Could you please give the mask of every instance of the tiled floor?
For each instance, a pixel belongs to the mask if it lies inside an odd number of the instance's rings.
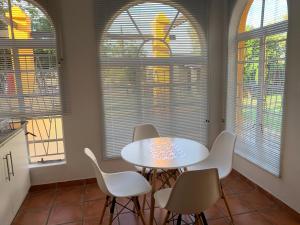
[[[105,196],[99,189],[96,183],[81,181],[83,182],[74,182],[61,185],[51,185],[41,190],[34,190],[29,193],[12,225],[60,225],[64,224],[69,225],[98,225],[99,218],[102,207],[104,203]],[[233,172],[223,183],[225,193],[228,199],[230,207],[234,215],[235,225],[300,225],[300,216],[294,212],[271,198],[259,190],[256,186],[251,184],[237,174]],[[209,225],[225,225],[229,224],[228,215],[224,204],[221,199],[217,204],[209,209],[205,212]],[[120,217],[120,225],[138,225],[143,224],[135,216],[128,212],[124,212]],[[165,210],[156,209],[155,214],[157,224],[161,224],[165,214]],[[144,213],[147,222],[149,217],[149,211],[147,208]],[[103,224],[107,224],[108,215],[106,215],[105,220]],[[113,224],[119,224],[116,219]]]

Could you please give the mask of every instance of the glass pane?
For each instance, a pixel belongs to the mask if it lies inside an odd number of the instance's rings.
[[[19,110],[18,106],[20,102],[19,101],[17,95],[17,91],[19,86],[19,82],[16,78],[14,69],[13,50],[11,49],[0,49],[0,108],[1,112],[3,115],[7,115],[7,117],[9,117],[11,112],[18,112]]]
[[[199,56],[202,52],[200,51],[205,51],[205,47],[201,49],[201,42],[199,38],[198,34],[188,19],[181,14],[179,14],[179,15],[170,31],[170,39],[169,41],[173,56],[195,55]]]
[[[12,50],[10,49],[0,49],[0,96],[3,97],[6,95],[14,94],[15,92],[15,86],[13,69],[13,65]]]
[[[18,85],[19,96],[22,96],[23,105],[22,108],[22,113],[26,113],[32,116],[36,114],[43,114],[48,115],[52,112],[56,110],[59,105],[61,104],[59,86],[59,79],[57,71],[56,54],[56,49],[46,49],[36,48],[34,49],[14,49],[14,53],[16,57],[14,68],[16,83]]]
[[[112,40],[107,40],[103,41],[102,46],[103,49],[102,56],[117,58],[123,57],[125,56],[129,58],[134,58],[138,56],[138,55],[143,53],[140,48],[142,44],[142,40],[118,40],[110,39]]]
[[[284,21],[288,19],[288,14],[287,1],[285,0],[265,0],[265,4],[264,21],[263,25],[265,26],[273,24]]]
[[[14,23],[14,39],[37,39],[54,38],[54,28],[52,24],[47,17],[44,12],[42,12],[39,8],[32,4],[26,1],[22,0],[11,0],[11,6],[12,20]]]
[[[254,144],[256,135],[256,128],[258,112],[257,109],[258,103],[258,99],[260,95],[260,89],[258,85],[259,81],[259,54],[260,48],[259,43],[260,43],[259,39],[250,39],[252,40],[243,41],[239,42],[238,59],[238,68],[237,89],[236,116],[237,124],[237,133],[244,138],[247,142]]]
[[[272,146],[273,151],[280,151],[281,130],[282,124],[283,102],[285,79],[286,55],[286,43],[287,33],[282,33],[266,37],[266,45],[265,74],[265,79],[264,86],[265,91],[264,102],[264,114],[263,125],[264,133],[269,137],[265,141],[267,146]]]
[[[124,11],[119,15],[117,17],[113,22],[110,27],[106,35],[107,40],[108,39],[110,39],[113,37],[118,38],[120,39],[122,35],[126,34],[137,35],[139,34],[138,29],[140,28],[136,28],[135,24],[136,22],[134,17],[133,19],[131,12]],[[115,36],[110,36],[110,35],[114,35]]]
[[[9,32],[8,27],[10,24],[8,9],[8,4],[7,0],[0,0],[0,33],[0,39],[4,38],[5,39],[10,38],[8,37],[12,35]]]
[[[152,23],[156,20],[159,20],[161,22],[157,28],[155,28],[159,31],[161,31],[168,30],[168,26],[175,17],[178,11],[174,7],[164,4],[159,3],[147,2],[148,3],[144,3],[136,5],[132,7],[128,10],[132,15],[136,23],[140,30],[143,35],[153,35],[153,28],[159,24]]]
[[[250,31],[257,28],[261,27],[261,20],[262,8],[263,0],[250,0],[246,6],[240,20],[239,30],[240,34],[241,32]]]
[[[26,128],[29,133],[27,136],[29,147],[29,155],[31,163],[40,161],[55,160],[64,159],[63,133],[62,132],[62,121],[61,117],[44,117],[46,118],[34,119],[28,120]]]

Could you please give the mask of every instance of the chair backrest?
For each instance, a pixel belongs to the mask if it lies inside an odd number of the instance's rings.
[[[110,195],[110,192],[109,192],[105,183],[105,178],[104,178],[106,173],[102,171],[98,164],[97,160],[94,154],[89,148],[85,148],[84,151],[87,156],[88,156],[92,163],[93,168],[95,172],[98,185],[102,191],[103,192],[107,195]]]
[[[227,175],[231,172],[232,168],[233,154],[235,146],[236,138],[236,134],[234,134],[228,131],[224,130],[218,135],[213,144],[208,158],[212,159],[220,169],[221,166],[223,172],[225,170]]]
[[[215,203],[220,199],[220,186],[219,181],[218,172],[216,168],[211,169],[190,171],[182,173],[177,180],[171,193],[165,208],[170,211],[180,214],[191,214],[198,213],[202,212],[211,206]]]
[[[157,130],[154,126],[155,125],[149,124],[140,124],[142,125],[138,125],[134,128],[133,135],[133,141],[136,141],[144,139],[151,138],[159,137],[159,134]]]

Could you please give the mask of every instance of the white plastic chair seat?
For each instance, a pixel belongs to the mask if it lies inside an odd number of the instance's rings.
[[[201,162],[187,168],[188,171],[199,170],[209,169],[213,168],[217,168],[219,176],[219,179],[222,179],[226,177],[230,174],[231,170],[231,168],[225,168],[221,165],[214,161],[213,159],[207,158],[207,159]]]
[[[107,174],[104,175],[104,179],[108,190],[112,196],[119,197],[129,197],[142,195],[150,192],[151,190],[151,186],[143,176],[135,172],[130,171],[126,171],[126,172],[113,173]]]
[[[162,189],[156,192],[155,193],[154,195],[155,201],[160,208],[165,208],[169,198],[172,191],[172,188],[164,188],[166,189]]]
[[[216,168],[218,169],[219,179],[223,179],[229,175],[232,169],[232,167],[233,153],[236,139],[236,135],[228,131],[222,131],[217,137],[214,142],[209,155],[206,159],[194,165],[187,168],[189,171],[196,170],[200,170],[207,169]]]
[[[155,200],[159,207],[167,209],[170,212],[176,213],[181,215],[184,214],[200,214],[218,201],[220,197],[220,193],[219,180],[217,169],[212,169],[192,171],[183,172],[178,178],[173,188],[164,189],[157,191],[154,195]],[[171,215],[168,212],[167,216]]]
[[[102,224],[106,209],[106,208],[110,207],[109,225],[112,225],[113,220],[117,217],[119,219],[119,211],[114,218],[114,212],[116,204],[116,198],[125,197],[131,197],[130,201],[133,201],[137,213],[142,221],[143,225],[145,225],[145,221],[141,210],[138,198],[139,195],[144,195],[151,191],[151,186],[143,176],[137,172],[129,171],[114,173],[106,173],[102,171],[93,152],[90,149],[86,148],[84,150],[85,153],[91,161],[95,172],[98,185],[102,192],[106,194],[106,198],[100,219],[99,224]],[[121,205],[122,207],[121,212],[127,206]]]

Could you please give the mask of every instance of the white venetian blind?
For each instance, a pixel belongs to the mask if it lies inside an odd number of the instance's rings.
[[[241,17],[237,38],[237,56],[231,56],[237,60],[235,80],[229,80],[227,114],[228,120],[227,127],[235,131],[238,135],[238,139],[236,153],[275,175],[280,176],[280,164],[283,120],[284,104],[286,53],[286,43],[288,27],[288,13],[286,0],[253,0],[248,2]],[[230,100],[234,97],[235,101]]]
[[[54,115],[61,115],[62,111],[61,96],[57,61],[56,56],[56,39],[55,30],[50,19],[45,14],[38,6],[23,0],[0,0],[0,102],[0,117],[25,118],[29,118]]]
[[[183,13],[178,5],[170,5],[147,1],[118,11],[112,21],[104,28],[98,25],[98,31],[105,29],[99,41],[99,78],[103,103],[105,130],[105,158],[118,157],[122,148],[132,141],[132,134],[134,126],[143,123],[151,123],[155,125],[162,136],[173,136],[190,138],[206,144],[207,138],[208,109],[207,94],[207,47],[205,34],[197,23],[190,20],[191,14]],[[97,20],[101,20],[100,14]]]

